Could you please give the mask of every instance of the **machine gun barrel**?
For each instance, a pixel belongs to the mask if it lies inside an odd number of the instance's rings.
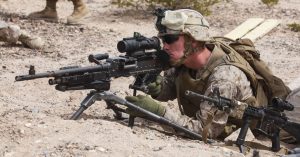
[[[61,68],[61,70],[54,71],[50,71],[42,73],[35,74],[29,75],[24,75],[16,76],[15,79],[17,81],[21,81],[30,80],[34,79],[41,78],[55,77],[72,75],[77,74],[81,74],[90,72],[94,72],[108,70],[110,69],[110,64],[102,64],[100,65],[84,67],[75,67],[77,66]]]

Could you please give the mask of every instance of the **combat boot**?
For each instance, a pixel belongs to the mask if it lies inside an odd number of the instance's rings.
[[[68,17],[67,18],[67,24],[83,24],[81,23],[80,23],[83,18],[89,13],[89,9],[87,7],[84,3],[83,0],[72,0],[74,6],[74,10],[72,14]]]
[[[56,4],[58,0],[46,0],[46,6],[44,10],[36,12],[34,12],[28,15],[29,18],[34,19],[43,19],[53,21],[58,21],[58,17],[56,9]]]

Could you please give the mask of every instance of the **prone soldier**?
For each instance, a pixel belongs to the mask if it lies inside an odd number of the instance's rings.
[[[236,108],[231,112],[222,111],[208,102],[200,99],[187,97],[184,91],[189,90],[209,96],[213,94],[213,89],[218,86],[220,95],[229,99],[233,99],[244,102],[249,105],[260,108],[268,105],[270,99],[267,92],[263,90],[262,84],[256,82],[256,72],[243,57],[229,49],[224,48],[213,38],[209,34],[209,24],[203,16],[198,11],[187,9],[173,10],[175,11],[168,10],[163,12],[160,19],[157,20],[156,27],[159,32],[158,35],[163,41],[163,49],[168,53],[170,58],[169,62],[172,67],[170,70],[165,71],[164,76],[158,76],[156,81],[148,85],[149,93],[152,97],[140,95],[136,96],[127,96],[126,99],[134,104],[174,122],[179,125],[187,128],[202,135],[203,137],[216,138],[224,137],[232,132],[231,124],[241,125],[240,117],[242,117],[244,107]],[[181,114],[172,111],[170,107],[162,105],[151,98],[161,101],[165,101],[177,99]],[[283,83],[278,85],[280,90],[276,94],[284,99],[290,91]],[[135,111],[128,108],[127,111],[132,115],[137,115]]]

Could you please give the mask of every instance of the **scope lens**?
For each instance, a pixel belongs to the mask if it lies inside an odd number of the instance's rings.
[[[119,52],[127,52],[125,51],[126,49],[126,42],[124,41],[119,41],[117,45],[117,48]]]

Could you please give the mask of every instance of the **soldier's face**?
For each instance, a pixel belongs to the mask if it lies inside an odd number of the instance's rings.
[[[169,54],[170,58],[171,61],[175,61],[180,59],[180,58],[184,56],[184,37],[183,35],[179,35],[176,37],[169,37],[171,36],[162,37],[163,43],[163,49]]]

